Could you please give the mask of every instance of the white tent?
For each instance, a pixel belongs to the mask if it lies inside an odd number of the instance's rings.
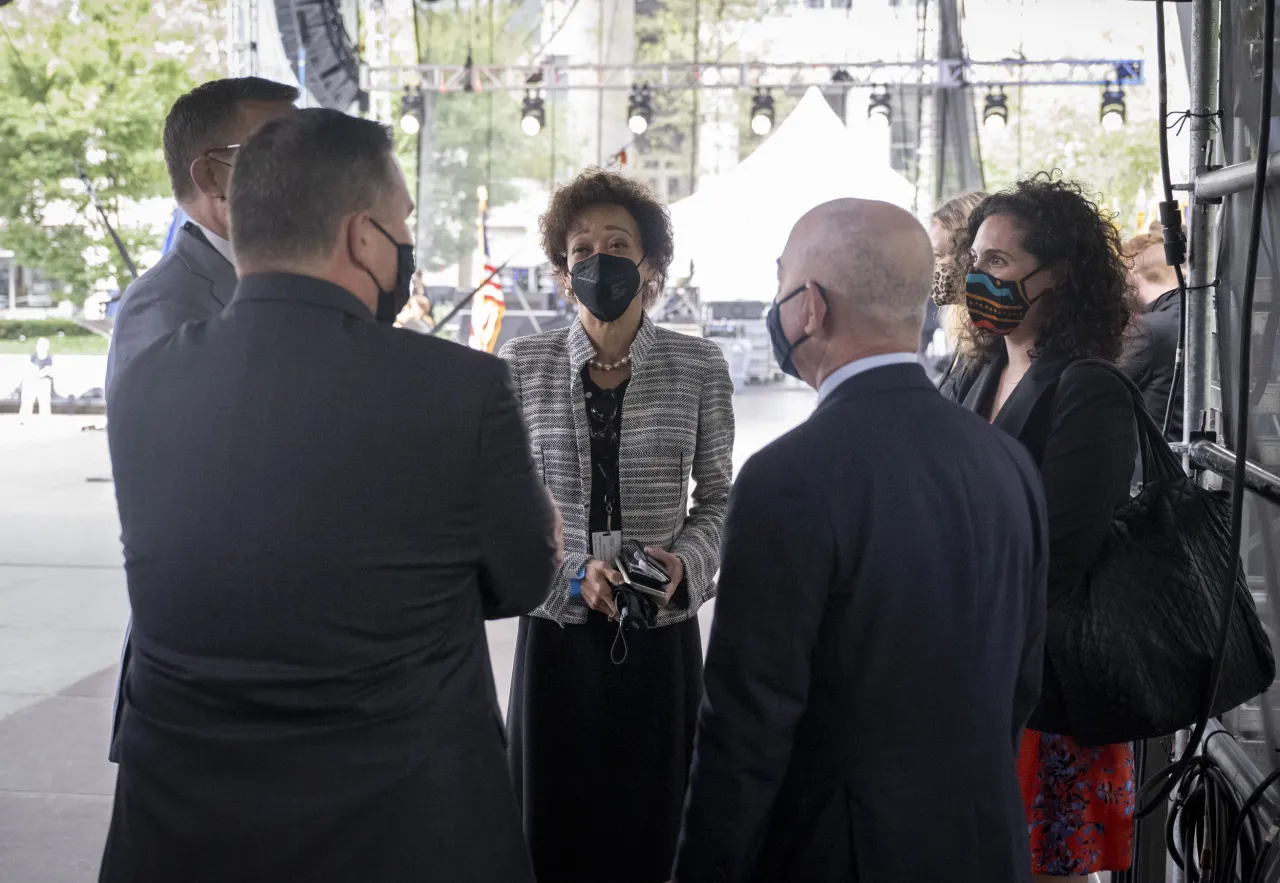
[[[670,206],[676,241],[676,257],[671,269],[672,279],[687,276],[691,260],[695,270],[692,283],[700,288],[703,301],[748,300],[769,301],[776,292],[776,262],[796,221],[809,210],[829,200],[847,197],[881,200],[909,209],[915,193],[911,184],[888,164],[887,145],[882,141],[875,145],[847,128],[816,87],[809,90],[792,112],[756,151],[729,172],[704,182],[695,194]]]

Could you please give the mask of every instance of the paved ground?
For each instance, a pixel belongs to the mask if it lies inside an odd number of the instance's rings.
[[[105,759],[116,664],[128,611],[106,441],[102,418],[56,417],[19,427],[15,416],[0,417],[0,883],[82,883],[94,880],[109,817],[115,769]],[[735,398],[738,427],[735,461],[738,466],[754,451],[810,414],[814,395],[798,389],[751,389]],[[506,702],[515,640],[515,620],[490,624],[489,637],[499,696]],[[714,606],[703,611],[704,640]]]

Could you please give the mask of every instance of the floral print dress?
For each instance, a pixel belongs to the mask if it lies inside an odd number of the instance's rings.
[[[1029,825],[1033,874],[1057,876],[1081,876],[1104,871],[1128,870],[1132,859],[1135,799],[1133,743],[1086,747],[1069,737],[1026,729],[1023,734],[1018,761],[1018,772]]]

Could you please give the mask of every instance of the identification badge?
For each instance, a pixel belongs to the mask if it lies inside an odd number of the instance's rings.
[[[611,564],[622,552],[623,536],[621,531],[609,531],[607,532],[593,532],[591,536],[592,558]]]

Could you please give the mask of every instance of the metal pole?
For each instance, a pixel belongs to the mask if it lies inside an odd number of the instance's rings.
[[[1197,177],[1195,184],[1195,194],[1204,200],[1219,199],[1227,195],[1252,191],[1256,178],[1256,161],[1252,160],[1210,171]],[[1280,151],[1269,154],[1267,166],[1266,186],[1271,187],[1280,183]]]
[[[690,179],[689,194],[694,193],[697,189],[700,155],[700,93],[695,89],[692,96],[691,137],[690,141],[691,149]],[[692,49],[693,63],[695,67],[701,62],[700,43],[700,0],[694,0],[693,44]]]
[[[415,235],[415,248],[419,265],[426,266],[432,256],[433,240],[431,201],[432,184],[434,168],[434,108],[436,96],[433,91],[423,89],[420,93],[422,118],[418,135],[416,228]]]
[[[1214,134],[1215,120],[1212,115],[1217,109],[1218,74],[1219,0],[1193,0],[1190,68],[1191,128],[1190,168],[1192,191],[1190,202],[1187,290],[1184,319],[1186,330],[1186,382],[1184,388],[1184,443],[1190,443],[1192,433],[1207,428],[1207,406],[1211,372],[1211,292],[1208,286],[1213,278],[1210,214],[1211,204],[1200,197],[1194,190],[1198,177],[1207,171],[1207,158]]]

